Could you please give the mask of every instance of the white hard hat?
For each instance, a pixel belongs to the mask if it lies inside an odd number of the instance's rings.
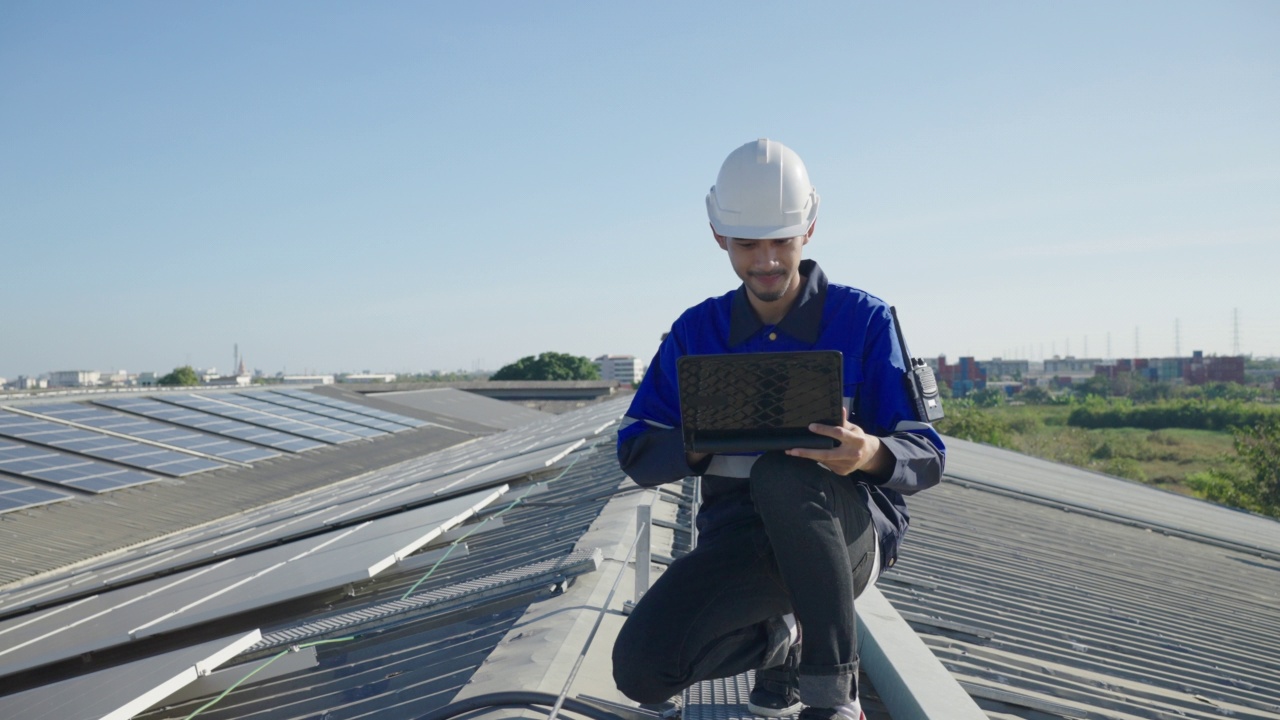
[[[715,184],[707,195],[706,202],[709,219],[715,233],[721,236],[755,239],[778,239],[806,235],[816,220],[820,196],[811,184],[804,163],[793,150],[776,141],[762,138],[744,145],[731,152],[722,165]]]

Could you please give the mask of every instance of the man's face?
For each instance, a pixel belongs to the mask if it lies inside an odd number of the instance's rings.
[[[764,303],[771,303],[781,300],[790,301],[800,290],[799,267],[802,257],[802,249],[808,241],[808,235],[790,238],[769,240],[715,237],[721,248],[727,251],[735,272],[744,283],[749,293],[757,300]]]

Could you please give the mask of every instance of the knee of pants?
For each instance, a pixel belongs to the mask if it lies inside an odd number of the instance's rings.
[[[761,455],[753,465],[749,480],[750,493],[757,505],[796,498],[797,483],[825,483],[824,471],[812,460],[789,456],[779,450]]]
[[[613,675],[618,690],[634,701],[641,703],[662,703],[678,692],[664,678],[670,660],[665,661],[656,657],[643,636],[646,634],[629,629],[625,623],[615,642],[612,653]]]

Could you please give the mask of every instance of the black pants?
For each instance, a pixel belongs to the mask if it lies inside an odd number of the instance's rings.
[[[858,669],[854,599],[871,579],[875,537],[868,510],[854,480],[834,474],[814,462],[770,452],[756,461],[747,482],[760,521],[729,528],[674,562],[643,597],[622,628],[613,651],[613,670],[618,689],[637,702],[660,703],[698,682],[779,664],[785,657],[788,641],[782,614],[793,612],[804,633],[799,671],[801,699],[810,706],[830,707],[847,702],[855,695]]]

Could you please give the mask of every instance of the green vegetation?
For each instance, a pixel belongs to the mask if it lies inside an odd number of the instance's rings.
[[[415,373],[401,373],[396,376],[396,383],[456,382],[483,381],[489,377],[487,372],[473,372],[461,370],[447,372]]]
[[[176,368],[170,373],[157,380],[157,384],[161,386],[194,386],[200,384],[200,379],[196,372],[190,365],[180,367]]]
[[[530,355],[503,367],[490,377],[491,380],[599,380],[599,371],[592,361],[585,357],[552,352],[545,352],[536,357]]]
[[[1233,444],[1238,461],[1189,476],[1187,482],[1201,497],[1280,518],[1280,418],[1272,417],[1252,427],[1238,428],[1233,431]]]
[[[1169,428],[1216,430],[1227,430],[1234,427],[1249,427],[1270,419],[1280,418],[1280,408],[1233,399],[1181,400],[1161,400],[1156,402],[1136,405],[1128,401],[1096,402],[1091,400],[1074,408],[1068,418],[1068,425],[1086,428],[1135,427],[1155,430]]]
[[[980,396],[946,401],[946,417],[937,426],[943,434],[998,446],[1033,456],[1122,477],[1280,518],[1280,408],[1265,403],[1222,399],[1183,399],[1136,403],[1126,398],[1106,399],[1088,392],[1084,398],[1025,392],[1013,404]]]

